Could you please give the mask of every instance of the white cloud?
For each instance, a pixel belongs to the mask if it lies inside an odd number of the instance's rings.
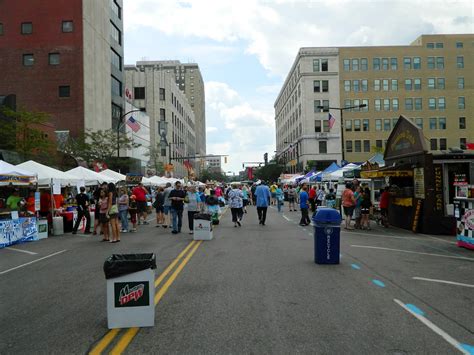
[[[441,0],[429,1],[418,0],[384,1],[328,1],[324,2],[311,0],[305,1],[283,0],[274,1],[260,0],[210,0],[180,1],[125,0],[125,30],[140,26],[147,26],[157,29],[163,33],[179,37],[193,37],[199,39],[207,39],[222,43],[235,44],[238,40],[243,42],[247,53],[255,55],[263,66],[270,74],[285,77],[299,47],[308,46],[373,45],[396,44],[407,44],[423,33],[473,33],[472,1],[445,1]]]
[[[218,130],[218,128],[217,127],[207,126],[206,129],[206,133],[210,133],[217,132]]]

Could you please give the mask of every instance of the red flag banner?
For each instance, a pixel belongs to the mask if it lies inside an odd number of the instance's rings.
[[[474,150],[474,143],[467,143],[466,145],[466,149],[469,150]]]
[[[248,178],[249,180],[253,180],[253,168],[251,167],[247,167],[247,172]]]

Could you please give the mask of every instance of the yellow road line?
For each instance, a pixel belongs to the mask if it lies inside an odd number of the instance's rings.
[[[122,354],[122,353],[127,347],[139,330],[141,328],[135,327],[131,328],[129,328],[126,332],[121,338],[116,345],[109,354],[114,355]]]
[[[103,350],[108,346],[118,333],[121,329],[111,329],[100,341],[89,353],[89,355],[100,355]]]
[[[195,242],[194,239],[193,241],[189,243],[187,247],[177,256],[174,260],[155,281],[155,288],[157,287],[175,266],[183,256],[185,254],[186,254]]]
[[[198,241],[198,242],[194,244],[193,248],[189,254],[185,258],[178,267],[168,279],[158,292],[156,293],[154,301],[155,305],[159,302],[166,293],[170,286],[176,279],[179,274],[189,261],[194,254],[198,248],[202,243],[202,241]],[[128,346],[138,332],[139,328],[129,328],[109,354],[118,355],[122,353]]]
[[[186,257],[162,287],[157,293],[156,293],[154,301],[155,301],[155,306],[161,299],[167,291],[170,286],[174,281],[177,277],[184,267],[189,261],[198,248],[202,243],[202,241],[198,241],[195,245],[192,250]]]

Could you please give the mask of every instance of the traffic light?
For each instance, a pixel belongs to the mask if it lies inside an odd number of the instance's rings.
[[[268,164],[268,153],[264,153],[264,161],[265,165]]]

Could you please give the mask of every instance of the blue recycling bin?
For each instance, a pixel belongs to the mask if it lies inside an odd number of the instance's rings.
[[[314,231],[315,263],[320,264],[339,264],[340,256],[340,233],[341,215],[337,210],[330,208],[318,208],[316,213],[313,217]]]

